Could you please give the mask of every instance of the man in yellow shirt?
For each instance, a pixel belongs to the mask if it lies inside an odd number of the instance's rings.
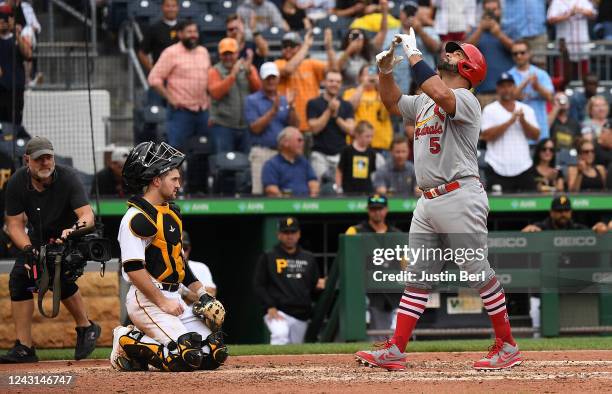
[[[378,71],[375,66],[363,66],[360,71],[359,76],[360,85],[356,88],[347,89],[343,95],[343,99],[351,103],[355,111],[355,123],[362,121],[368,121],[374,128],[374,135],[371,146],[375,149],[380,150],[389,150],[393,136],[393,131],[390,117],[379,96],[377,87],[378,83]]]

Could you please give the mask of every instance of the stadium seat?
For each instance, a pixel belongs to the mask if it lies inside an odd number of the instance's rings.
[[[179,1],[179,19],[191,19],[195,20],[201,15],[206,13],[207,11],[206,5],[202,4],[202,2],[198,2],[194,1],[185,0],[183,1]]]
[[[204,0],[203,3],[206,3],[206,8],[208,13],[219,16],[224,20],[226,16],[236,12],[238,0]]]
[[[208,189],[209,157],[212,153],[213,149],[212,144],[209,138],[205,136],[195,136],[188,139],[187,146],[185,153],[187,157],[186,160],[187,167],[186,176],[186,191],[191,194],[197,194],[206,193]]]
[[[249,193],[251,188],[250,181],[250,163],[247,155],[239,152],[226,152],[211,156],[209,159],[211,181],[209,185],[211,193],[226,195],[234,195],[237,193]]]
[[[161,0],[132,0],[128,2],[128,17],[140,20],[145,20],[149,21],[153,19],[159,19],[161,12]]]
[[[25,144],[32,138],[23,126],[14,127],[13,123],[0,122],[0,150],[11,157],[13,156],[13,149],[15,149],[15,157],[22,157],[25,152]],[[13,137],[16,133],[16,139],[14,144],[13,142]]]
[[[54,157],[56,164],[58,164],[69,167],[73,167],[73,158],[68,156],[61,156],[56,154]]]
[[[561,166],[568,166],[577,164],[577,153],[576,149],[561,149],[556,152],[556,165]]]
[[[261,32],[262,36],[267,40],[273,42],[280,42],[281,41],[283,36],[286,32],[286,31],[278,27],[274,26]]]
[[[166,140],[166,130],[165,126],[166,120],[166,110],[164,107],[155,105],[151,106],[134,107],[134,137],[135,143],[152,140],[159,142]]]
[[[331,28],[334,36],[334,41],[341,41],[346,33],[352,20],[349,18],[339,17],[335,15],[329,15],[328,17],[321,19],[317,22],[317,26],[323,30],[328,27]]]

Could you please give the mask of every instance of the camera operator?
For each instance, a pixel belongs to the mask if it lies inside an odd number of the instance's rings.
[[[5,221],[8,233],[15,246],[21,251],[10,274],[9,286],[11,299],[12,314],[17,338],[15,345],[8,353],[0,358],[0,362],[7,363],[32,362],[38,361],[32,341],[32,316],[34,305],[32,293],[36,288],[33,269],[41,246],[52,239],[57,243],[63,242],[70,233],[75,230],[75,223],[85,227],[94,226],[94,216],[83,187],[75,173],[70,168],[55,164],[53,147],[50,141],[43,137],[34,137],[27,143],[24,158],[25,166],[17,170],[9,180],[6,191],[6,216]],[[86,358],[94,350],[101,331],[101,327],[88,319],[83,299],[76,284],[72,282],[62,282],[61,293],[62,302],[74,318],[76,323],[77,339],[75,354],[75,360]]]

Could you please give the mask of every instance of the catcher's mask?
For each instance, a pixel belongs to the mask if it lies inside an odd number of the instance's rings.
[[[154,178],[180,166],[185,158],[184,154],[170,145],[164,142],[157,144],[153,142],[142,142],[130,151],[123,168],[122,173],[123,179],[127,187],[135,191],[140,191],[143,187],[148,185]]]

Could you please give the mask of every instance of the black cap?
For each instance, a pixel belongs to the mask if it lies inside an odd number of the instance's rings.
[[[368,202],[367,204],[368,208],[380,208],[387,207],[388,203],[387,197],[383,195],[376,194],[372,195],[368,198]]]
[[[189,234],[187,231],[183,231],[182,234],[182,245],[185,246],[190,246],[191,244],[191,242]]]
[[[571,210],[571,203],[568,197],[564,195],[563,195],[555,197],[552,201],[551,206],[551,210],[556,211],[567,211]]]
[[[278,230],[280,232],[296,232],[300,230],[300,228],[298,220],[294,217],[288,217],[284,218],[279,221]]]
[[[496,85],[498,85],[505,82],[512,82],[514,85],[515,81],[514,78],[509,73],[505,72],[503,72],[499,77],[497,80]]]
[[[401,8],[408,16],[414,16],[418,10],[418,6],[419,6],[417,2],[412,0],[408,0],[403,2],[402,1]]]

